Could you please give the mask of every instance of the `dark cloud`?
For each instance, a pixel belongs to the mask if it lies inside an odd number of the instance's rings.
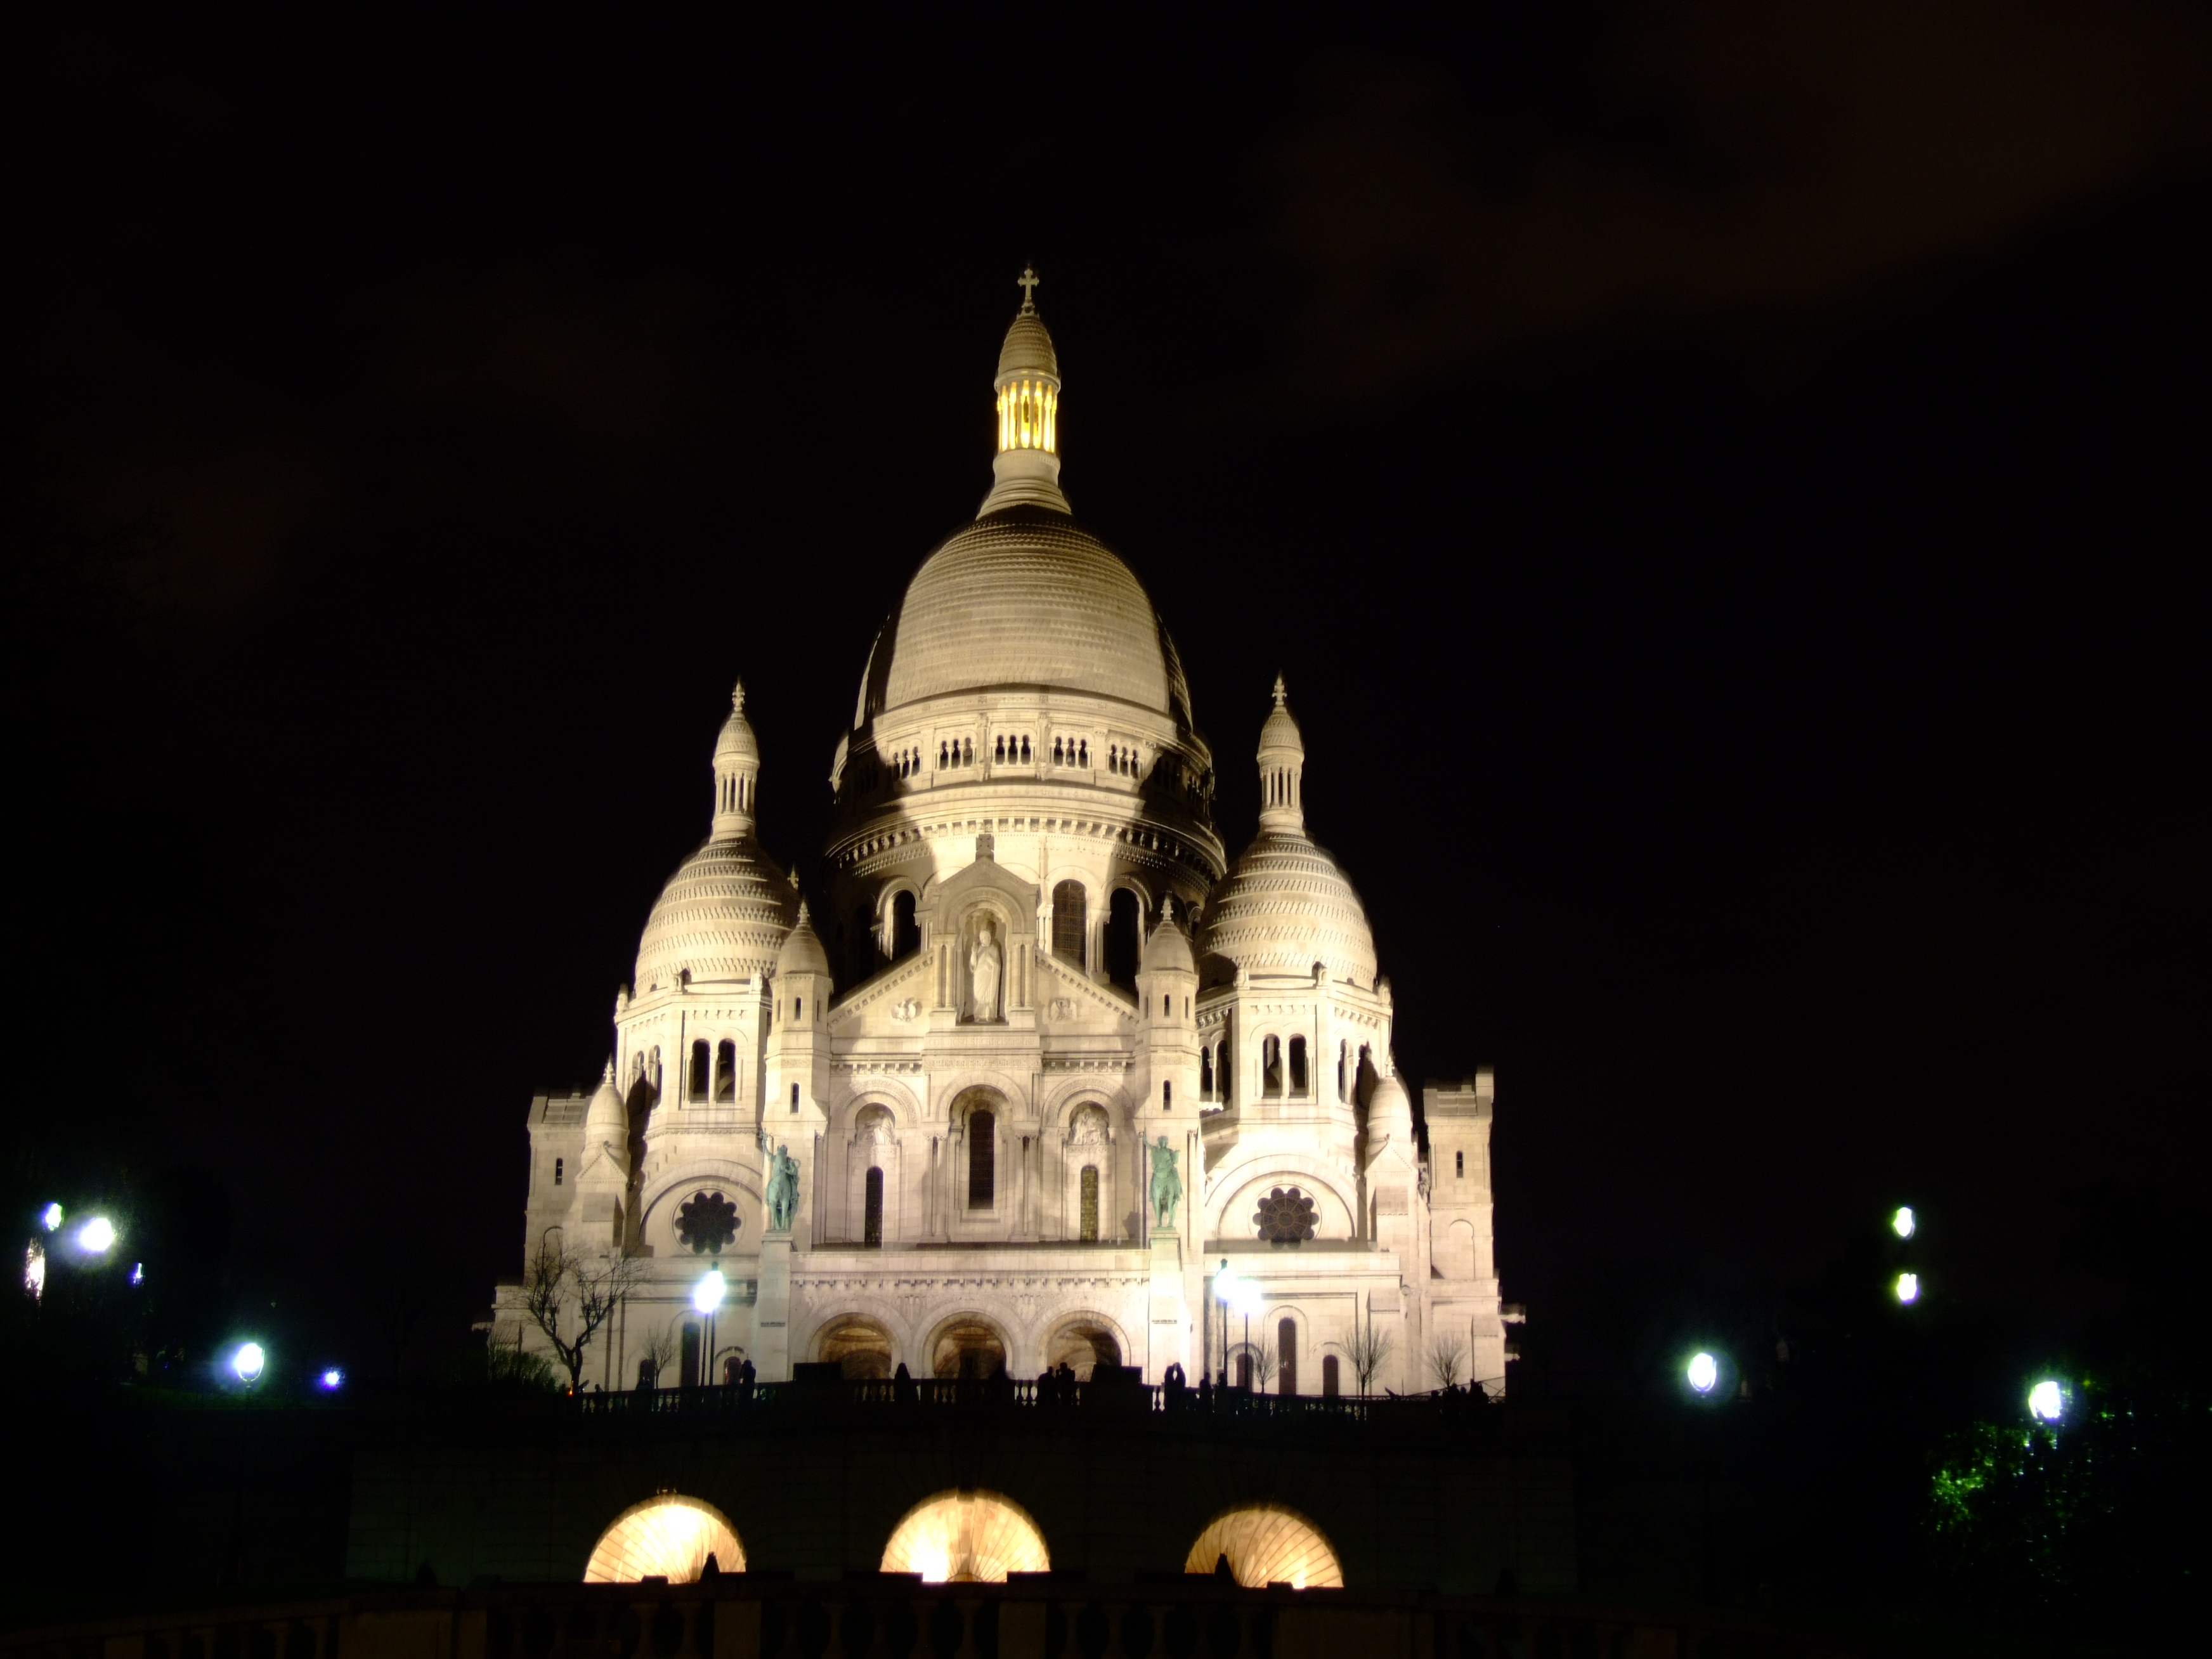
[[[471,282],[415,284],[366,303],[341,293],[322,301],[312,327],[356,343],[320,375],[296,384],[261,343],[210,336],[181,362],[146,347],[159,323],[109,313],[100,319],[108,356],[130,366],[103,377],[61,450],[82,528],[105,544],[128,548],[131,592],[151,616],[182,625],[222,624],[244,615],[274,592],[305,550],[345,532],[385,529],[478,496],[637,500],[681,489],[730,442],[730,423],[701,343],[710,310],[696,291],[676,282],[641,281],[611,291],[517,266]]]
[[[1266,164],[1274,196],[1273,241],[1296,282],[1288,386],[1323,401],[1367,397],[1498,353],[1584,331],[1824,313],[1939,263],[1994,251],[2057,215],[2212,155],[2212,18],[2202,8],[2137,0],[2026,4],[1975,0],[1766,6],[1731,0],[1628,8],[1611,40],[1579,130],[1522,145],[1445,74],[1420,64],[1377,56],[1334,61],[1314,77],[1311,108]]]

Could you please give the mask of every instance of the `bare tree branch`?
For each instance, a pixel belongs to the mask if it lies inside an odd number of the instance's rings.
[[[1440,1387],[1449,1388],[1456,1385],[1466,1365],[1468,1351],[1466,1341],[1446,1331],[1439,1330],[1432,1334],[1425,1355],[1429,1368],[1437,1379]]]
[[[1352,1338],[1342,1346],[1358,1378],[1362,1395],[1370,1393],[1374,1381],[1395,1349],[1395,1334],[1376,1325],[1371,1318],[1363,1326],[1356,1326]]]
[[[527,1265],[524,1283],[524,1307],[534,1324],[546,1338],[568,1376],[571,1392],[579,1391],[586,1353],[595,1334],[611,1318],[645,1276],[644,1260],[630,1256],[591,1257],[547,1237]]]

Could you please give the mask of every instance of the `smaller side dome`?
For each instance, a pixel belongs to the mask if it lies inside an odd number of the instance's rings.
[[[1146,944],[1142,965],[1147,974],[1166,972],[1195,974],[1195,963],[1190,944],[1173,916],[1173,899],[1164,898],[1161,919]]]
[[[585,1121],[583,1165],[588,1170],[592,1164],[594,1156],[603,1152],[626,1174],[629,1127],[627,1109],[616,1079],[613,1060],[609,1060],[601,1082],[588,1105]]]
[[[775,963],[775,976],[780,980],[791,974],[810,974],[829,979],[831,972],[825,949],[811,927],[807,905],[801,899],[794,925],[784,940]]]
[[[1305,752],[1299,727],[1288,708],[1284,679],[1279,673],[1273,686],[1273,707],[1263,725],[1256,757],[1261,774],[1261,808],[1258,819],[1263,830],[1291,833],[1303,833],[1302,771]]]
[[[1389,1072],[1378,1081],[1367,1106],[1370,1134],[1382,1133],[1405,1137],[1408,1145],[1413,1133],[1413,1112],[1409,1094],[1396,1074],[1394,1062]]]

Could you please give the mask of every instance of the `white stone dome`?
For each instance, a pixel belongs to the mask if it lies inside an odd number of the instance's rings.
[[[788,974],[805,973],[829,978],[831,971],[826,951],[812,927],[805,903],[800,901],[795,922],[781,946],[775,969],[779,978]]]
[[[673,986],[686,969],[694,981],[757,978],[773,972],[798,899],[794,891],[762,855],[752,840],[710,840],[686,860],[665,886],[645,926],[635,964],[636,994]]]
[[[915,574],[886,635],[880,694],[862,702],[883,710],[943,694],[1006,686],[1048,686],[1116,698],[1190,724],[1188,690],[1178,659],[1142,585],[1117,556],[1062,514],[1042,508],[1019,507],[988,514],[956,533],[930,555]]]
[[[1310,975],[1315,963],[1324,963],[1328,978],[1372,988],[1378,973],[1371,932],[1360,899],[1331,854],[1301,834],[1263,830],[1216,886],[1204,917],[1200,945],[1201,955],[1256,974]]]

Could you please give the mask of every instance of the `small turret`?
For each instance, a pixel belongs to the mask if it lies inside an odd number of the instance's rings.
[[[1274,708],[1263,725],[1257,757],[1261,774],[1261,803],[1259,821],[1262,832],[1303,835],[1302,774],[1304,753],[1301,732],[1287,708],[1285,682],[1279,673],[1273,689]]]
[[[719,735],[714,754],[715,805],[710,837],[716,841],[742,840],[753,832],[759,752],[754,732],[744,714],[744,692],[741,681],[732,691],[732,710]]]
[[[1033,291],[1041,281],[1032,266],[1026,266],[1018,283],[1025,296],[1004,341],[995,381],[998,452],[994,463],[995,483],[979,511],[978,517],[1018,506],[1040,506],[1064,514],[1072,511],[1059,485],[1058,419],[1061,386],[1055,349],[1035,304]]]
[[[619,1250],[623,1239],[623,1205],[629,1191],[629,1116],[611,1059],[586,1111],[568,1230],[572,1242],[592,1251]]]

